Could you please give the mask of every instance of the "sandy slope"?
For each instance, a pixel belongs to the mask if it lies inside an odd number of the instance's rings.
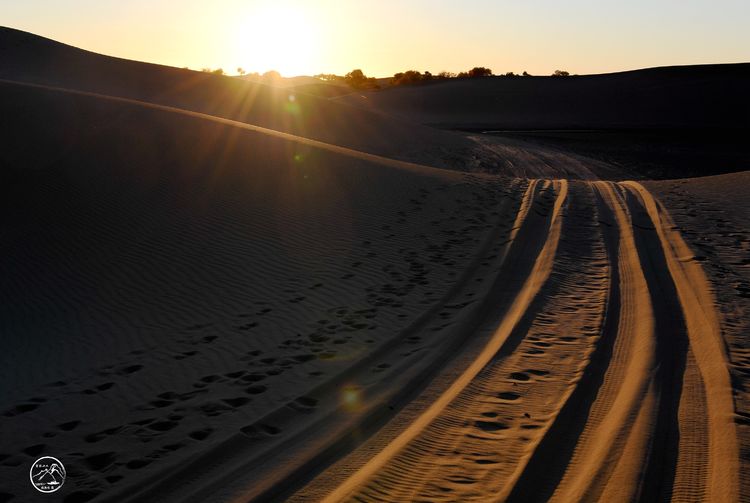
[[[745,90],[750,84],[750,63],[736,64],[654,68],[618,73],[557,78],[548,77],[457,79],[425,85],[392,87],[381,91],[352,94],[340,97],[336,101],[392,114],[422,123],[448,128],[523,129],[566,129],[712,127],[729,128],[746,128],[750,102]]]
[[[476,284],[483,264],[476,254],[487,253],[511,231],[502,215],[514,212],[519,199],[512,184],[392,161],[208,118],[88,96],[2,84],[3,160],[2,371],[2,446],[0,450],[0,493],[25,501],[33,497],[24,476],[30,459],[42,452],[57,452],[70,471],[65,495],[73,502],[133,489],[154,475],[161,479],[197,455],[248,443],[266,448],[309,426],[309,418],[329,416],[336,407],[349,368],[354,382],[383,382],[400,375],[417,384],[430,378],[434,366],[419,370],[420,350],[445,355],[451,348],[423,335],[435,313],[448,325],[463,302],[451,288]],[[381,383],[385,395],[399,390]]]
[[[597,176],[580,158],[534,153],[516,145],[537,178],[526,180],[464,174],[431,168],[429,155],[418,154],[416,164],[357,150],[357,143],[332,143],[284,129],[121,96],[0,81],[2,249],[0,300],[0,422],[0,501],[35,501],[26,478],[29,464],[41,454],[55,455],[65,463],[69,477],[58,501],[236,501],[289,499],[293,501],[737,501],[747,497],[747,292],[747,174],[652,184],[554,179],[557,173]],[[727,208],[726,198],[743,205],[740,210]]]
[[[497,156],[460,134],[436,130],[413,122],[394,118],[381,113],[350,106],[312,95],[239,79],[115,58],[89,52],[21,31],[0,27],[0,78],[135,99],[200,112],[244,122],[367,152],[404,160],[422,162],[434,166],[469,171],[474,164],[493,163]]]
[[[604,163],[561,152],[557,149],[531,148],[493,137],[476,138],[461,133],[438,130],[381,110],[369,109],[323,98],[318,91],[308,93],[248,81],[240,79],[114,58],[89,52],[21,31],[0,27],[0,79],[57,87],[137,100],[209,114],[387,157],[461,171],[488,172],[521,177],[540,176],[540,165],[547,176],[591,179],[612,174]]]

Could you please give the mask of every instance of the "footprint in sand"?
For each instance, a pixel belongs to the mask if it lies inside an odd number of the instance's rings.
[[[242,433],[252,438],[257,438],[268,437],[277,435],[281,433],[281,429],[270,425],[264,424],[254,424],[241,428],[240,430]]]
[[[312,413],[317,406],[318,400],[307,396],[303,396],[298,398],[289,404],[289,406],[296,411],[304,413]]]
[[[207,439],[214,430],[211,428],[204,428],[204,429],[193,431],[187,434],[189,437],[195,440],[201,441]]]
[[[255,395],[261,394],[267,391],[267,387],[264,385],[253,385],[246,388],[245,389],[246,394]]]
[[[474,421],[474,426],[486,432],[493,432],[507,429],[511,428],[506,424],[501,422],[487,421]]]
[[[509,401],[514,401],[518,400],[521,396],[520,394],[512,392],[501,392],[496,396],[502,400]]]
[[[25,448],[22,452],[30,456],[35,457],[42,453],[45,449],[46,445],[44,444],[37,444],[32,446]]]
[[[113,465],[116,459],[116,456],[114,452],[105,452],[102,453],[91,455],[83,459],[84,463],[91,469],[99,472],[103,471]]]
[[[74,420],[68,422],[62,423],[57,426],[60,430],[65,431],[71,431],[77,427],[81,424],[81,420]]]
[[[10,409],[3,413],[3,416],[8,417],[12,417],[32,411],[38,408],[39,406],[38,404],[28,403],[17,405],[11,409]]]
[[[529,381],[531,377],[527,374],[523,372],[515,372],[510,374],[509,378],[514,381],[523,382]]]
[[[129,375],[137,372],[143,369],[143,365],[136,364],[121,368],[119,372],[120,375]]]

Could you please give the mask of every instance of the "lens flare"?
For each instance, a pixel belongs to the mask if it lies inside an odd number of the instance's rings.
[[[362,405],[362,390],[359,386],[353,385],[346,385],[341,391],[340,400],[345,410],[352,412],[354,412],[361,409]]]

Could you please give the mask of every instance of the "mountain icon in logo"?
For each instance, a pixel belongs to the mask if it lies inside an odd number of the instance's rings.
[[[64,483],[66,476],[66,472],[64,466],[58,459],[48,456],[44,456],[35,461],[30,470],[30,479],[33,486],[39,491],[45,493],[51,493],[60,489]]]

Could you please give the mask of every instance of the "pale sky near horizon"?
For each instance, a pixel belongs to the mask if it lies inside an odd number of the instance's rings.
[[[260,72],[275,69],[287,76],[322,73],[342,74],[359,67],[368,75],[382,77],[408,69],[457,72],[476,66],[489,66],[496,74],[510,71],[546,75],[558,68],[581,74],[680,64],[750,62],[750,0],[633,0],[616,2],[605,0],[463,0],[345,0],[183,0],[175,3],[164,0],[0,0],[0,25],[24,30],[92,51],[120,57],[195,69],[221,67],[233,74],[237,67]]]

